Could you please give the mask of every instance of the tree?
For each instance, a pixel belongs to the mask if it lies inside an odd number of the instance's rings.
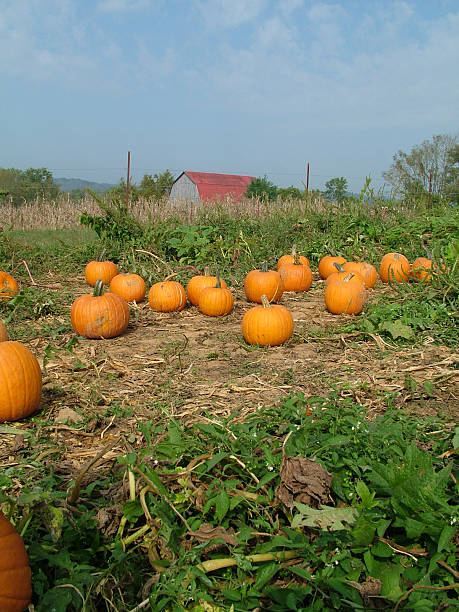
[[[52,173],[45,168],[30,168],[24,171],[13,168],[7,169],[0,169],[0,189],[3,193],[2,201],[10,200],[16,205],[24,201],[31,201],[38,197],[49,199],[55,199],[60,192],[59,187],[55,185]]]
[[[383,173],[384,178],[394,189],[395,195],[400,195],[405,198],[424,196],[429,192],[429,181],[431,185],[431,193],[435,196],[445,196],[448,187],[454,179],[454,163],[454,150],[457,145],[457,137],[445,134],[433,136],[432,140],[425,140],[419,145],[413,147],[410,153],[405,153],[399,150],[393,157],[393,162],[389,170]]]
[[[293,186],[294,185],[284,188],[278,188],[278,195],[282,200],[291,199],[301,199],[305,197],[305,193],[298,188]]]
[[[348,186],[346,178],[342,177],[336,177],[331,179],[325,183],[325,190],[322,195],[329,201],[342,201],[346,197]]]
[[[448,166],[445,178],[445,196],[452,202],[459,205],[459,144],[456,144],[450,151],[448,162]]]
[[[248,197],[257,197],[263,200],[272,201],[276,199],[278,194],[278,189],[276,185],[269,181],[266,175],[262,178],[258,177],[258,178],[253,179],[249,185],[245,194]]]
[[[139,187],[139,193],[142,197],[160,199],[164,196],[168,195],[174,182],[174,176],[167,170],[160,174],[154,174],[154,176],[148,175],[144,175]]]

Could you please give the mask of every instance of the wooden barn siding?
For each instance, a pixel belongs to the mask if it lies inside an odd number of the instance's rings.
[[[198,191],[197,187],[193,181],[189,177],[184,174],[173,184],[170,194],[170,198],[174,200],[179,199],[188,200],[190,199],[198,201],[200,200]]]

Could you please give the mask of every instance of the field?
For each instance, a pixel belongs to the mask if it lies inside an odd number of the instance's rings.
[[[38,358],[44,375],[40,408],[31,418],[0,424],[1,506],[24,537],[32,568],[34,610],[171,610],[220,611],[279,610],[414,610],[418,612],[457,609],[457,519],[458,515],[457,450],[459,446],[457,370],[457,269],[459,212],[449,207],[402,209],[397,203],[376,202],[369,208],[363,193],[360,200],[341,208],[327,203],[254,203],[249,210],[228,205],[168,210],[165,203],[131,209],[87,203],[81,226],[75,206],[61,215],[54,204],[42,203],[42,211],[1,211],[0,269],[13,272],[22,289],[13,300],[0,302],[0,315],[12,339],[25,343]],[[225,317],[207,317],[190,305],[180,312],[156,313],[147,302],[131,305],[130,325],[124,334],[111,340],[90,340],[74,335],[68,314],[74,298],[88,291],[83,268],[104,249],[121,271],[136,271],[149,285],[172,274],[184,284],[206,265],[217,266],[236,299],[233,311]],[[252,305],[244,298],[243,277],[265,259],[273,269],[279,256],[290,251],[293,244],[312,261],[313,283],[308,293],[285,293],[280,302],[291,310],[295,324],[293,337],[282,346],[263,348],[246,344],[241,333],[241,317]],[[361,316],[332,315],[324,308],[324,282],[317,273],[318,260],[329,252],[378,264],[384,252],[400,251],[412,261],[425,253],[424,243],[442,271],[427,283],[377,284]]]

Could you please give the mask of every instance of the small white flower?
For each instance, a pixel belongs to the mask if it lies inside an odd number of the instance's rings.
[[[450,521],[450,525],[454,525],[457,521],[457,518],[455,517]]]
[[[355,428],[353,425],[351,429],[353,432],[355,429]]]
[[[273,471],[274,468],[272,467],[274,466],[268,465],[267,467],[268,471]]]

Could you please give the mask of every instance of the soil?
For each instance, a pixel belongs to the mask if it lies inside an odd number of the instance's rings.
[[[189,306],[181,312],[159,313],[153,312],[147,301],[131,307],[131,320],[127,331],[120,337],[108,340],[80,339],[71,352],[63,349],[51,354],[43,366],[43,392],[38,417],[49,430],[49,446],[60,447],[61,459],[68,458],[70,473],[109,442],[124,439],[135,445],[138,422],[152,421],[167,416],[187,424],[230,417],[242,419],[248,414],[273,404],[292,393],[324,397],[335,389],[364,406],[370,419],[386,408],[388,394],[395,406],[424,415],[445,417],[450,422],[457,422],[459,407],[456,374],[457,356],[450,348],[428,344],[402,349],[374,334],[337,334],[337,328],[347,317],[338,317],[327,312],[323,302],[323,281],[316,279],[312,289],[306,294],[285,293],[281,302],[291,310],[295,323],[295,332],[290,341],[280,347],[262,348],[246,345],[241,332],[241,320],[245,311],[251,307],[240,290],[234,290],[235,306],[231,315],[218,318],[205,316],[195,307]],[[5,435],[0,443],[0,457],[11,456],[12,445],[18,444],[17,436],[39,422],[35,418],[14,424],[16,435]],[[82,277],[67,281],[75,296],[87,292],[87,285]],[[28,344],[36,355],[44,355],[48,341],[39,337]],[[119,454],[115,448],[105,455],[107,460]],[[67,340],[75,336],[69,332]],[[39,323],[46,323],[46,316]]]

